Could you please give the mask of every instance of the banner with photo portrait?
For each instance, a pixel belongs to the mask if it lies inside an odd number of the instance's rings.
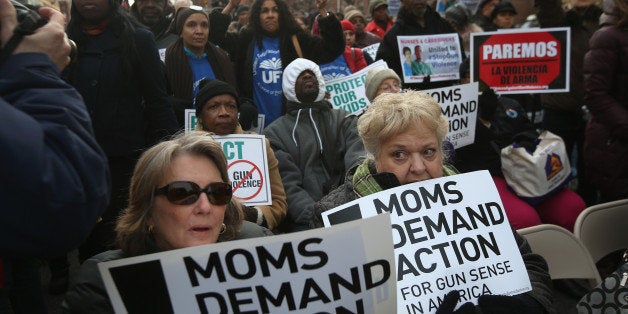
[[[399,56],[402,68],[403,75],[402,79],[404,83],[420,83],[424,81],[425,77],[429,75],[432,82],[440,81],[455,80],[459,80],[459,66],[462,61],[462,52],[458,33],[452,33],[450,34],[427,35],[417,36],[397,36],[397,40],[399,48]]]

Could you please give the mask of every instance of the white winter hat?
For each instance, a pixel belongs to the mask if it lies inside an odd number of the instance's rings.
[[[317,64],[307,59],[301,58],[297,58],[288,65],[283,72],[282,83],[282,89],[285,96],[289,101],[299,102],[296,96],[295,88],[295,84],[298,77],[303,71],[308,70],[312,71],[315,75],[318,81],[319,89],[318,95],[315,101],[317,102],[323,100],[325,93],[325,82],[322,74]]]

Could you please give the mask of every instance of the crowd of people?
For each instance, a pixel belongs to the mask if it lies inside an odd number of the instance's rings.
[[[46,306],[41,290],[40,261],[46,260],[52,273],[50,293],[65,294],[63,310],[69,313],[113,313],[97,266],[99,262],[206,244],[322,228],[322,212],[364,196],[410,183],[479,170],[490,170],[532,283],[532,291],[511,297],[481,297],[477,306],[466,302],[458,311],[443,307],[438,313],[504,313],[508,311],[545,314],[552,311],[551,283],[545,263],[514,230],[548,222],[572,230],[578,214],[590,205],[628,197],[628,101],[628,4],[627,0],[536,0],[534,4],[540,28],[569,27],[571,36],[569,92],[500,96],[488,87],[480,92],[474,144],[454,150],[445,138],[449,125],[437,102],[421,90],[469,83],[470,33],[516,28],[517,7],[507,0],[481,0],[473,12],[461,1],[449,1],[441,13],[428,0],[402,0],[397,16],[390,16],[386,0],[371,0],[366,11],[349,4],[342,12],[329,12],[327,0],[316,0],[316,12],[296,12],[285,0],[257,0],[244,4],[236,0],[201,7],[189,1],[137,0],[130,6],[120,0],[73,0],[70,11],[63,13],[42,6],[37,13],[45,19],[33,33],[13,32],[19,22],[16,14],[30,10],[8,0],[0,0],[0,130],[1,195],[9,202],[0,207],[0,313],[46,313]],[[539,204],[529,204],[510,190],[501,170],[499,151],[522,132],[537,134],[544,129],[563,138],[577,179]],[[262,113],[272,204],[248,207],[233,195],[221,146],[207,135],[255,134],[249,130],[257,125]],[[432,70],[422,57],[422,46],[400,47],[397,36],[458,34],[461,45],[460,81],[431,81]],[[389,68],[373,68],[365,76],[365,91],[371,106],[358,115],[334,107],[329,100],[325,81],[356,73],[378,60],[384,60]],[[194,109],[198,122],[195,132],[183,133],[186,109]],[[70,275],[67,252],[78,248],[80,271]],[[400,78],[412,75],[424,75],[423,82],[406,83]],[[456,304],[460,296],[454,292],[447,295],[442,304]],[[531,112],[542,112],[540,123],[528,120]],[[361,49],[378,44],[374,58]]]

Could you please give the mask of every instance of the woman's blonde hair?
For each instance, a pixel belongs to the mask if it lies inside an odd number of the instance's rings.
[[[408,90],[402,93],[385,93],[377,97],[358,120],[357,125],[358,131],[367,152],[371,157],[378,156],[381,144],[393,136],[419,126],[421,124],[425,125],[428,129],[435,132],[440,147],[442,145],[448,130],[448,121],[442,113],[441,108],[437,102],[430,96],[426,93],[412,90]]]
[[[131,180],[129,192],[129,204],[119,218],[116,227],[117,235],[116,242],[117,246],[130,256],[140,255],[148,253],[155,244],[149,231],[147,221],[150,216],[154,203],[154,192],[158,185],[171,168],[172,163],[175,158],[185,154],[206,157],[216,165],[223,181],[229,183],[226,159],[220,144],[214,140],[205,132],[191,132],[187,134],[180,134],[171,140],[162,142],[152,147],[143,153],[137,163]],[[220,234],[218,241],[227,241],[236,237],[243,219],[242,207],[239,203],[232,199],[226,209],[223,222],[226,226],[226,230]]]

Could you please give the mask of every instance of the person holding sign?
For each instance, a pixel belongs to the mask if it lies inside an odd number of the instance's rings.
[[[170,92],[173,97],[173,107],[179,124],[183,126],[185,109],[195,108],[193,101],[199,89],[198,84],[202,78],[220,79],[234,85],[236,82],[233,67],[228,54],[223,50],[208,41],[210,29],[210,23],[208,15],[198,7],[194,6],[189,8],[182,8],[177,12],[174,22],[174,30],[180,37],[166,49],[165,66]]]
[[[387,93],[379,96],[358,120],[358,131],[369,157],[361,164],[350,171],[351,175],[343,185],[333,191],[316,203],[314,215],[311,223],[313,228],[323,226],[321,213],[361,197],[402,185],[456,174],[455,170],[444,162],[445,152],[442,147],[448,128],[448,123],[438,103],[426,93],[409,90],[403,93]],[[507,313],[513,311],[517,313],[544,313],[550,309],[551,299],[550,279],[545,261],[538,255],[532,253],[526,241],[513,230],[514,235],[528,272],[533,291],[527,293],[513,296],[488,295],[480,296],[477,307],[484,313]],[[452,313],[460,295],[455,290],[446,296],[438,313]],[[469,313],[475,313],[474,305],[466,302],[462,307]]]
[[[120,249],[103,252],[85,261],[81,267],[74,286],[69,290],[62,305],[66,311],[74,313],[113,313],[97,264],[106,261],[170,250],[232,240],[265,236],[269,231],[259,226],[244,220],[241,206],[232,196],[232,191],[227,172],[226,159],[221,146],[204,132],[194,132],[180,135],[172,140],[162,142],[147,150],[140,158],[134,171],[130,185],[129,198],[129,205],[120,216],[116,227],[117,235],[116,244]]]
[[[235,88],[227,83],[219,80],[211,80],[206,79],[199,82],[199,92],[195,100],[196,106],[196,116],[198,120],[197,129],[209,132],[218,135],[241,134],[255,134],[254,132],[244,131],[238,122],[238,108],[240,104],[238,95]],[[262,205],[254,207],[243,206],[246,220],[273,230],[282,222],[286,215],[287,209],[286,197],[278,166],[278,162],[267,138],[266,140],[267,155],[272,197],[272,205]]]

